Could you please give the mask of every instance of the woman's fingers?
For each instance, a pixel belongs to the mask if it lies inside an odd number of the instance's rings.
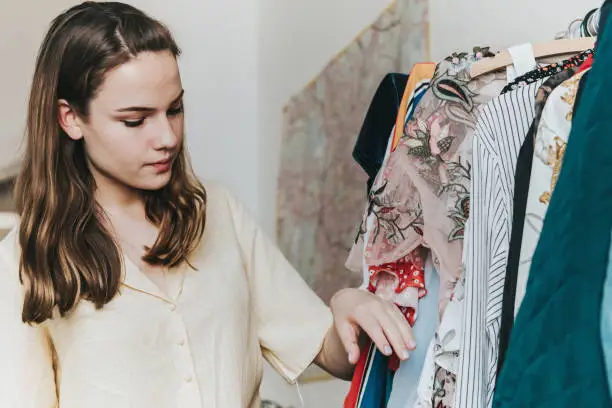
[[[377,315],[377,319],[382,330],[386,338],[393,348],[396,355],[401,359],[406,361],[409,357],[409,350],[402,331],[401,325],[405,322],[399,321],[392,310],[385,308],[385,311]],[[386,355],[392,354],[387,351]]]
[[[416,347],[415,341],[412,329],[404,316],[394,304],[367,292],[346,289],[335,295],[331,302],[336,324],[336,331],[349,357],[349,361],[354,364],[359,360],[359,337],[360,329],[364,331],[380,351],[386,355],[391,355],[394,351],[398,357],[405,360],[409,357],[409,351]]]
[[[402,359],[405,354],[404,351],[406,347],[402,345],[403,341],[399,330],[390,318],[386,317],[387,312],[380,302],[376,302],[361,307],[355,314],[355,322],[360,326],[362,330],[366,332],[372,341],[381,352],[388,356],[392,354],[394,349]]]
[[[386,355],[391,355],[393,352],[391,340],[387,338],[387,335],[381,324],[372,312],[364,313],[358,317],[357,323],[367,334],[381,352]]]
[[[369,307],[359,309],[355,316],[356,322],[368,335],[382,353],[386,355],[391,355],[394,350],[398,357],[404,360],[408,359],[410,350],[413,350],[416,346],[412,329],[403,315],[395,305],[391,303],[380,300],[377,303],[368,305]]]
[[[390,305],[394,316],[394,318],[397,323],[401,333],[404,344],[409,350],[414,350],[416,347],[416,342],[413,330],[406,318],[399,309],[399,308],[394,305]]]
[[[360,351],[358,343],[358,332],[356,328],[349,323],[344,323],[336,326],[337,333],[347,353],[349,362],[352,364],[355,364],[359,361]]]

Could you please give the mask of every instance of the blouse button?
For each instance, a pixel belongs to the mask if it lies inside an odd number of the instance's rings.
[[[185,345],[185,340],[184,338],[178,341],[178,345],[182,347],[183,346]]]
[[[175,304],[171,304],[169,307],[169,310],[173,312],[176,311],[176,306]]]
[[[193,381],[193,376],[189,374],[189,376],[188,374],[185,378],[185,382],[190,383]]]

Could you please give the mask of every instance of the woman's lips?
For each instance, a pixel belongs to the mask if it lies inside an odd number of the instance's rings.
[[[155,170],[158,173],[164,173],[170,170],[173,161],[171,157],[169,159],[162,161],[157,162],[150,164]]]

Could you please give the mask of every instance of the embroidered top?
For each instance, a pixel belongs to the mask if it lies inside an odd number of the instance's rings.
[[[451,297],[456,282],[461,273],[461,254],[464,223],[469,213],[469,184],[471,160],[471,137],[476,119],[476,107],[496,96],[505,84],[505,74],[490,74],[471,81],[469,71],[472,62],[478,59],[477,55],[453,54],[438,66],[430,87],[421,100],[412,117],[406,124],[403,136],[396,150],[392,152],[371,195],[371,204],[363,225],[370,223],[366,237],[366,264],[373,265],[388,263],[401,258],[421,245],[429,246],[433,252],[441,283],[439,310],[444,313],[434,340],[430,345],[418,387],[418,399],[414,407],[453,406],[459,335],[452,334],[453,323],[461,318],[461,310],[457,306],[445,311],[445,305]],[[464,296],[460,293],[453,296],[460,299]],[[451,333],[443,337],[440,333]]]
[[[421,64],[416,64],[411,71],[411,78],[415,79],[414,83],[409,82],[406,87],[405,93],[402,99],[402,106],[404,107],[397,116],[396,126],[392,132],[381,168],[374,181],[372,190],[376,190],[380,188],[383,181],[383,173],[388,163],[389,156],[400,139],[405,124],[412,116],[416,107],[426,92],[432,76],[434,75],[432,71],[430,77],[425,76],[431,71],[431,63],[425,63]],[[371,193],[368,198],[368,203],[353,246],[352,247],[345,265],[350,270],[356,272],[363,271],[363,282],[362,287],[367,288],[369,280],[368,265],[366,264],[364,246],[369,230],[373,225],[373,219],[375,215],[372,210],[376,205],[376,200],[375,195]]]
[[[468,69],[477,57],[463,53],[449,57],[438,66],[430,87],[417,106],[413,116],[406,124],[403,136],[395,151],[390,154],[387,164],[379,175],[380,179],[371,193],[371,204],[367,215],[372,214],[373,224],[366,243],[366,264],[377,265],[397,261],[421,245],[432,248],[435,263],[441,277],[441,310],[450,297],[455,283],[460,275],[463,231],[469,212],[469,184],[471,161],[471,137],[476,119],[476,108],[498,94],[505,83],[505,74],[487,74],[471,82]]]

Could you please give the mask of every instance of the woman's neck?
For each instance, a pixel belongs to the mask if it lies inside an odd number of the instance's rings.
[[[131,187],[112,178],[106,177],[99,173],[93,171],[96,184],[95,199],[104,212],[111,231],[120,242],[122,247],[126,244],[139,250],[132,254],[129,249],[124,248],[136,261],[144,255],[143,248],[152,246],[157,239],[158,233],[157,227],[150,222],[146,216],[144,194],[139,190]]]
[[[146,219],[144,200],[142,192],[117,181],[109,179],[105,177],[95,177],[96,185],[95,198],[97,202],[111,218],[120,214],[121,218],[128,217],[137,220],[142,220]]]

